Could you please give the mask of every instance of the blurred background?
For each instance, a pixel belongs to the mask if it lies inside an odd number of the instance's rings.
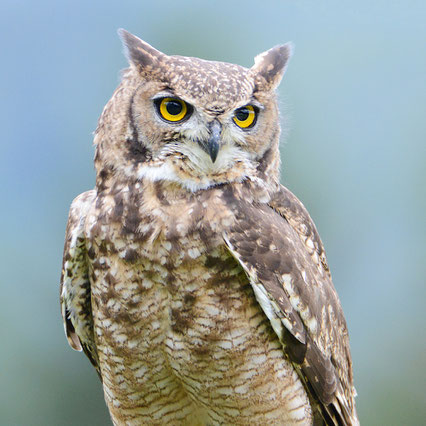
[[[296,1],[291,0],[234,2],[228,1],[110,1],[2,0],[0,4],[0,145],[1,230],[0,239],[0,425],[110,425],[98,377],[85,356],[70,349],[64,336],[58,301],[61,260],[68,209],[73,197],[94,186],[92,134],[103,107],[119,82],[119,71],[127,66],[116,30],[122,26],[166,53],[201,57],[251,66],[255,55],[279,43],[293,40],[296,50],[279,90],[284,130],[282,140],[282,181],[304,202],[316,223],[326,247],[331,268],[349,325],[360,420],[364,425],[418,425],[426,423],[425,254],[426,6],[422,0]]]

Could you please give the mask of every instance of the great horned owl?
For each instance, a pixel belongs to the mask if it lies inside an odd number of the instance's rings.
[[[122,29],[121,33],[130,66],[102,114],[95,135],[96,187],[73,200],[66,233],[61,292],[62,314],[70,346],[85,352],[100,375],[111,418],[115,425],[166,424],[208,425],[225,424],[323,424],[358,425],[347,328],[342,309],[332,282],[321,240],[311,219],[301,202],[279,182],[279,122],[275,90],[282,77],[292,50],[288,44],[272,48],[256,57],[254,66],[249,69],[232,64],[164,54]]]

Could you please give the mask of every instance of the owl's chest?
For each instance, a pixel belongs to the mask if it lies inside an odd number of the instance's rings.
[[[217,220],[227,221],[227,215],[223,212],[207,219],[201,205],[179,215],[179,208],[173,208],[169,216],[163,211],[137,218],[124,211],[121,223],[108,216],[92,222],[96,224],[90,231],[90,247],[88,252],[91,263],[92,292],[95,327],[99,346],[104,349],[107,359],[111,353],[132,362],[137,359],[149,363],[149,359],[167,356],[167,363],[182,372],[181,364],[191,365],[193,359],[199,359],[198,368],[216,352],[230,349],[229,335],[235,332],[240,322],[244,324],[250,310],[258,310],[251,289],[244,272],[225,247],[219,228],[225,226]]]
[[[245,353],[250,353],[257,344],[258,325],[263,321],[263,315],[253,295],[252,290],[242,269],[226,250],[224,244],[206,244],[197,231],[178,240],[169,240],[160,233],[155,241],[128,241],[103,260],[101,244],[95,251],[97,255],[93,263],[92,295],[96,338],[103,374],[109,384],[111,393],[117,401],[125,400],[134,393],[148,395],[155,394],[158,383],[164,384],[164,392],[170,393],[182,387],[207,399],[219,383],[225,387],[229,380],[228,373],[232,366],[241,363]],[[117,370],[122,381],[117,383]]]
[[[163,231],[150,230],[148,234],[155,235],[155,239],[140,240],[122,237],[115,242],[104,239],[94,238],[89,253],[93,258],[91,262],[92,292],[94,307],[102,335],[116,338],[117,348],[121,345],[121,340],[125,339],[130,350],[133,344],[140,349],[140,345],[132,342],[136,339],[144,342],[144,346],[156,349],[160,341],[166,348],[185,343],[200,353],[205,353],[211,342],[216,342],[223,330],[230,327],[230,320],[236,320],[239,312],[252,295],[247,279],[241,268],[226,249],[223,242],[211,235],[196,231],[184,236],[168,238]],[[115,332],[110,336],[108,323],[113,323]]]
[[[249,282],[239,263],[232,257],[225,245],[222,232],[233,218],[226,210],[203,208],[196,220],[188,220],[188,210],[181,219],[160,221],[155,215],[139,217],[129,215],[124,208],[122,220],[109,220],[106,215],[89,219],[88,224],[94,224],[88,231],[91,287],[94,330],[106,397],[110,410],[139,410],[142,416],[153,417],[160,406],[177,406],[191,416],[200,417],[199,411],[211,405],[217,407],[208,415],[221,421],[245,413],[247,422],[259,406],[278,410],[276,416],[281,416],[282,397],[280,391],[271,385],[284,375],[291,381],[293,372],[284,357],[280,343],[256,300]]]

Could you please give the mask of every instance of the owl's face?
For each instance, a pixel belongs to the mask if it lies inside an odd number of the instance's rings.
[[[116,102],[119,95],[125,109],[118,114],[116,108],[106,107],[104,115],[114,113],[126,128],[121,128],[121,142],[114,138],[98,138],[104,126],[105,117],[101,118],[97,134],[97,157],[102,157],[103,169],[114,170],[114,175],[134,179],[164,180],[174,182],[191,191],[196,191],[227,182],[240,181],[256,174],[263,161],[280,161],[271,159],[270,151],[278,148],[279,124],[275,89],[281,78],[290,53],[290,47],[286,45],[277,47],[258,56],[254,66],[250,69],[227,63],[207,61],[196,58],[164,55],[128,32],[121,31],[131,67],[125,76],[122,84],[110,102]],[[114,156],[108,155],[108,150],[114,150]]]

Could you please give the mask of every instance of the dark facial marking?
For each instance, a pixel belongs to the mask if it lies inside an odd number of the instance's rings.
[[[131,137],[126,139],[126,143],[128,144],[128,154],[127,158],[130,160],[138,163],[146,161],[150,155],[148,150],[139,140],[137,128],[135,124],[133,112],[134,102],[136,91],[131,98],[128,111],[129,123],[132,132]]]

